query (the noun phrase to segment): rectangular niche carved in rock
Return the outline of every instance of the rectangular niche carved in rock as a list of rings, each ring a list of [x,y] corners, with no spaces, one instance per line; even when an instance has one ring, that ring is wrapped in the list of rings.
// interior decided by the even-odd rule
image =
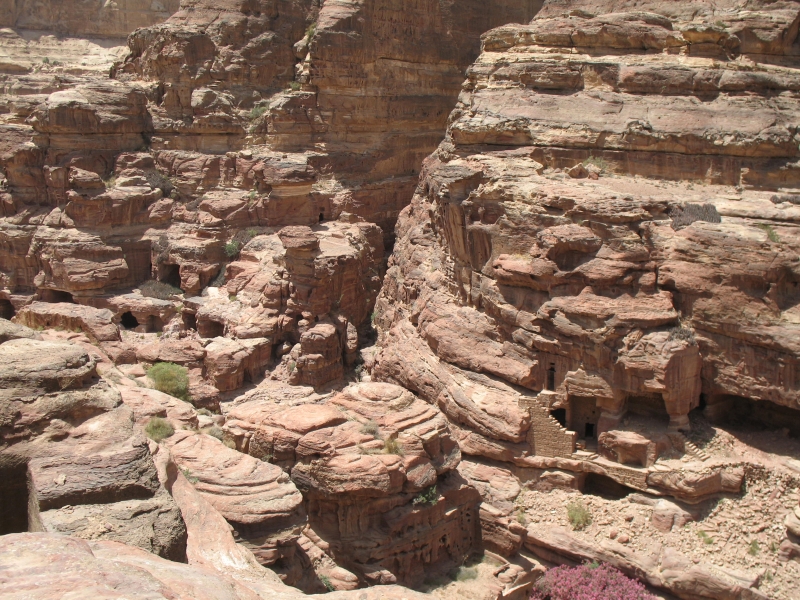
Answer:
[[[42,530],[35,525],[38,521],[38,513],[30,496],[30,484],[27,465],[24,461],[7,456],[0,458],[0,535]]]

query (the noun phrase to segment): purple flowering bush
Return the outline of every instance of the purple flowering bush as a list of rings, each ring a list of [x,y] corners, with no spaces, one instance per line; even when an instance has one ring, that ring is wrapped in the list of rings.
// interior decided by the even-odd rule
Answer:
[[[577,567],[568,567],[562,566],[549,570],[538,583],[531,596],[531,600],[654,600],[653,596],[649,594],[641,583],[626,576],[618,570],[608,565],[585,564]]]

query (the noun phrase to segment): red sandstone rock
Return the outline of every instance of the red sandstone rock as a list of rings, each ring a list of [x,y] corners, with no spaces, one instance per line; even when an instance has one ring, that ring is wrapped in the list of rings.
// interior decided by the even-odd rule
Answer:
[[[308,502],[310,528],[328,543],[331,557],[371,583],[420,580],[422,566],[416,559],[399,569],[395,562],[402,552],[433,552],[431,563],[447,562],[448,556],[472,545],[477,518],[477,494],[453,472],[461,456],[442,415],[409,392],[395,385],[364,383],[353,385],[324,403],[314,403],[314,395],[283,400],[242,398],[229,412],[225,428],[243,450],[285,466]],[[435,504],[413,500],[423,491],[431,490],[436,485]],[[447,535],[451,545],[442,549],[438,542],[442,535]],[[349,523],[345,529],[336,524],[341,519]]]
[[[166,440],[172,458],[187,478],[196,488],[233,526],[238,540],[253,551],[261,564],[272,564],[281,558],[283,546],[288,546],[299,536],[299,526],[305,519],[302,503],[302,497],[287,475],[278,467],[227,448],[218,440],[208,435],[189,432],[177,432]]]
[[[56,303],[34,302],[21,310],[16,317],[17,322],[32,328],[60,328],[85,332],[93,342],[115,342],[120,340],[119,330],[112,321],[113,313],[107,310],[99,310],[91,307],[65,303]]]
[[[598,441],[601,452],[605,457],[623,464],[637,464],[644,467],[652,466],[662,452],[671,447],[669,440],[664,434],[656,440],[651,440],[637,433],[621,431],[611,431],[600,434]]]

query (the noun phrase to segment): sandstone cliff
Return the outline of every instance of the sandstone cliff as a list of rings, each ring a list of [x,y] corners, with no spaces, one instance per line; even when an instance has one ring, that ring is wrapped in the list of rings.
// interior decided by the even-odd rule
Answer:
[[[427,159],[411,205],[400,216],[397,241],[377,305],[376,322],[381,338],[372,378],[399,383],[442,409],[464,453],[477,460],[505,463],[530,485],[552,487],[553,469],[574,473],[555,485],[582,487],[605,477],[627,487],[697,502],[707,493],[738,490],[741,481],[726,460],[699,453],[673,473],[667,457],[673,450],[692,455],[690,412],[699,408],[715,423],[744,418],[774,426],[798,424],[798,250],[796,97],[797,3],[728,3],[712,7],[699,3],[552,2],[528,25],[506,25],[483,35],[482,55],[471,68],[439,149]],[[529,529],[527,545],[549,560],[560,550]],[[507,510],[483,515],[484,531],[494,531]],[[684,597],[678,587],[654,575],[649,582]]]
[[[546,566],[607,561],[666,597],[793,600],[800,571],[800,287],[799,1],[789,0],[650,1],[646,0],[413,0],[199,0],[47,2],[0,0],[0,406],[0,472],[6,480],[0,556],[9,597],[57,597],[78,585],[96,596],[275,598],[338,590],[330,598],[416,598],[395,583],[415,586],[440,598],[524,599]],[[179,399],[156,390],[148,369],[166,361],[187,378]],[[564,508],[578,504],[590,515],[579,526]]]

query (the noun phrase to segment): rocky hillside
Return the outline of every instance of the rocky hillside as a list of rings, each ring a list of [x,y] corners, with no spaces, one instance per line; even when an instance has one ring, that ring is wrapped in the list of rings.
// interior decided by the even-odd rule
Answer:
[[[412,204],[401,213],[396,244],[377,306],[380,350],[372,376],[405,386],[445,412],[463,453],[478,463],[495,465],[532,487],[625,488],[697,503],[716,493],[739,491],[741,456],[712,456],[697,448],[700,414],[717,425],[746,421],[798,431],[800,402],[800,311],[800,237],[798,203],[797,3],[722,3],[710,9],[706,3],[582,2],[552,2],[528,25],[507,25],[484,34],[481,57],[470,68],[444,141],[425,164]],[[534,526],[518,541],[542,559],[609,558]],[[665,550],[633,543],[654,565],[627,568],[649,572],[647,582],[681,596],[684,585],[664,576]],[[512,505],[481,515],[485,531],[504,526],[515,537]],[[797,572],[779,567],[776,574],[787,586]],[[788,588],[770,588],[769,597],[793,597]],[[676,452],[684,457],[678,466],[665,458]],[[635,561],[622,545],[613,552]],[[780,535],[758,543],[779,545]],[[494,502],[491,488],[483,499]]]
[[[800,568],[800,110],[800,2],[792,0],[651,1],[647,0],[225,0],[44,2],[0,0],[0,318],[0,477],[11,484],[0,495],[0,596],[54,598],[78,587],[89,597],[288,598],[330,592],[329,598],[526,599],[545,568],[587,561],[609,562],[662,598],[796,600]]]

